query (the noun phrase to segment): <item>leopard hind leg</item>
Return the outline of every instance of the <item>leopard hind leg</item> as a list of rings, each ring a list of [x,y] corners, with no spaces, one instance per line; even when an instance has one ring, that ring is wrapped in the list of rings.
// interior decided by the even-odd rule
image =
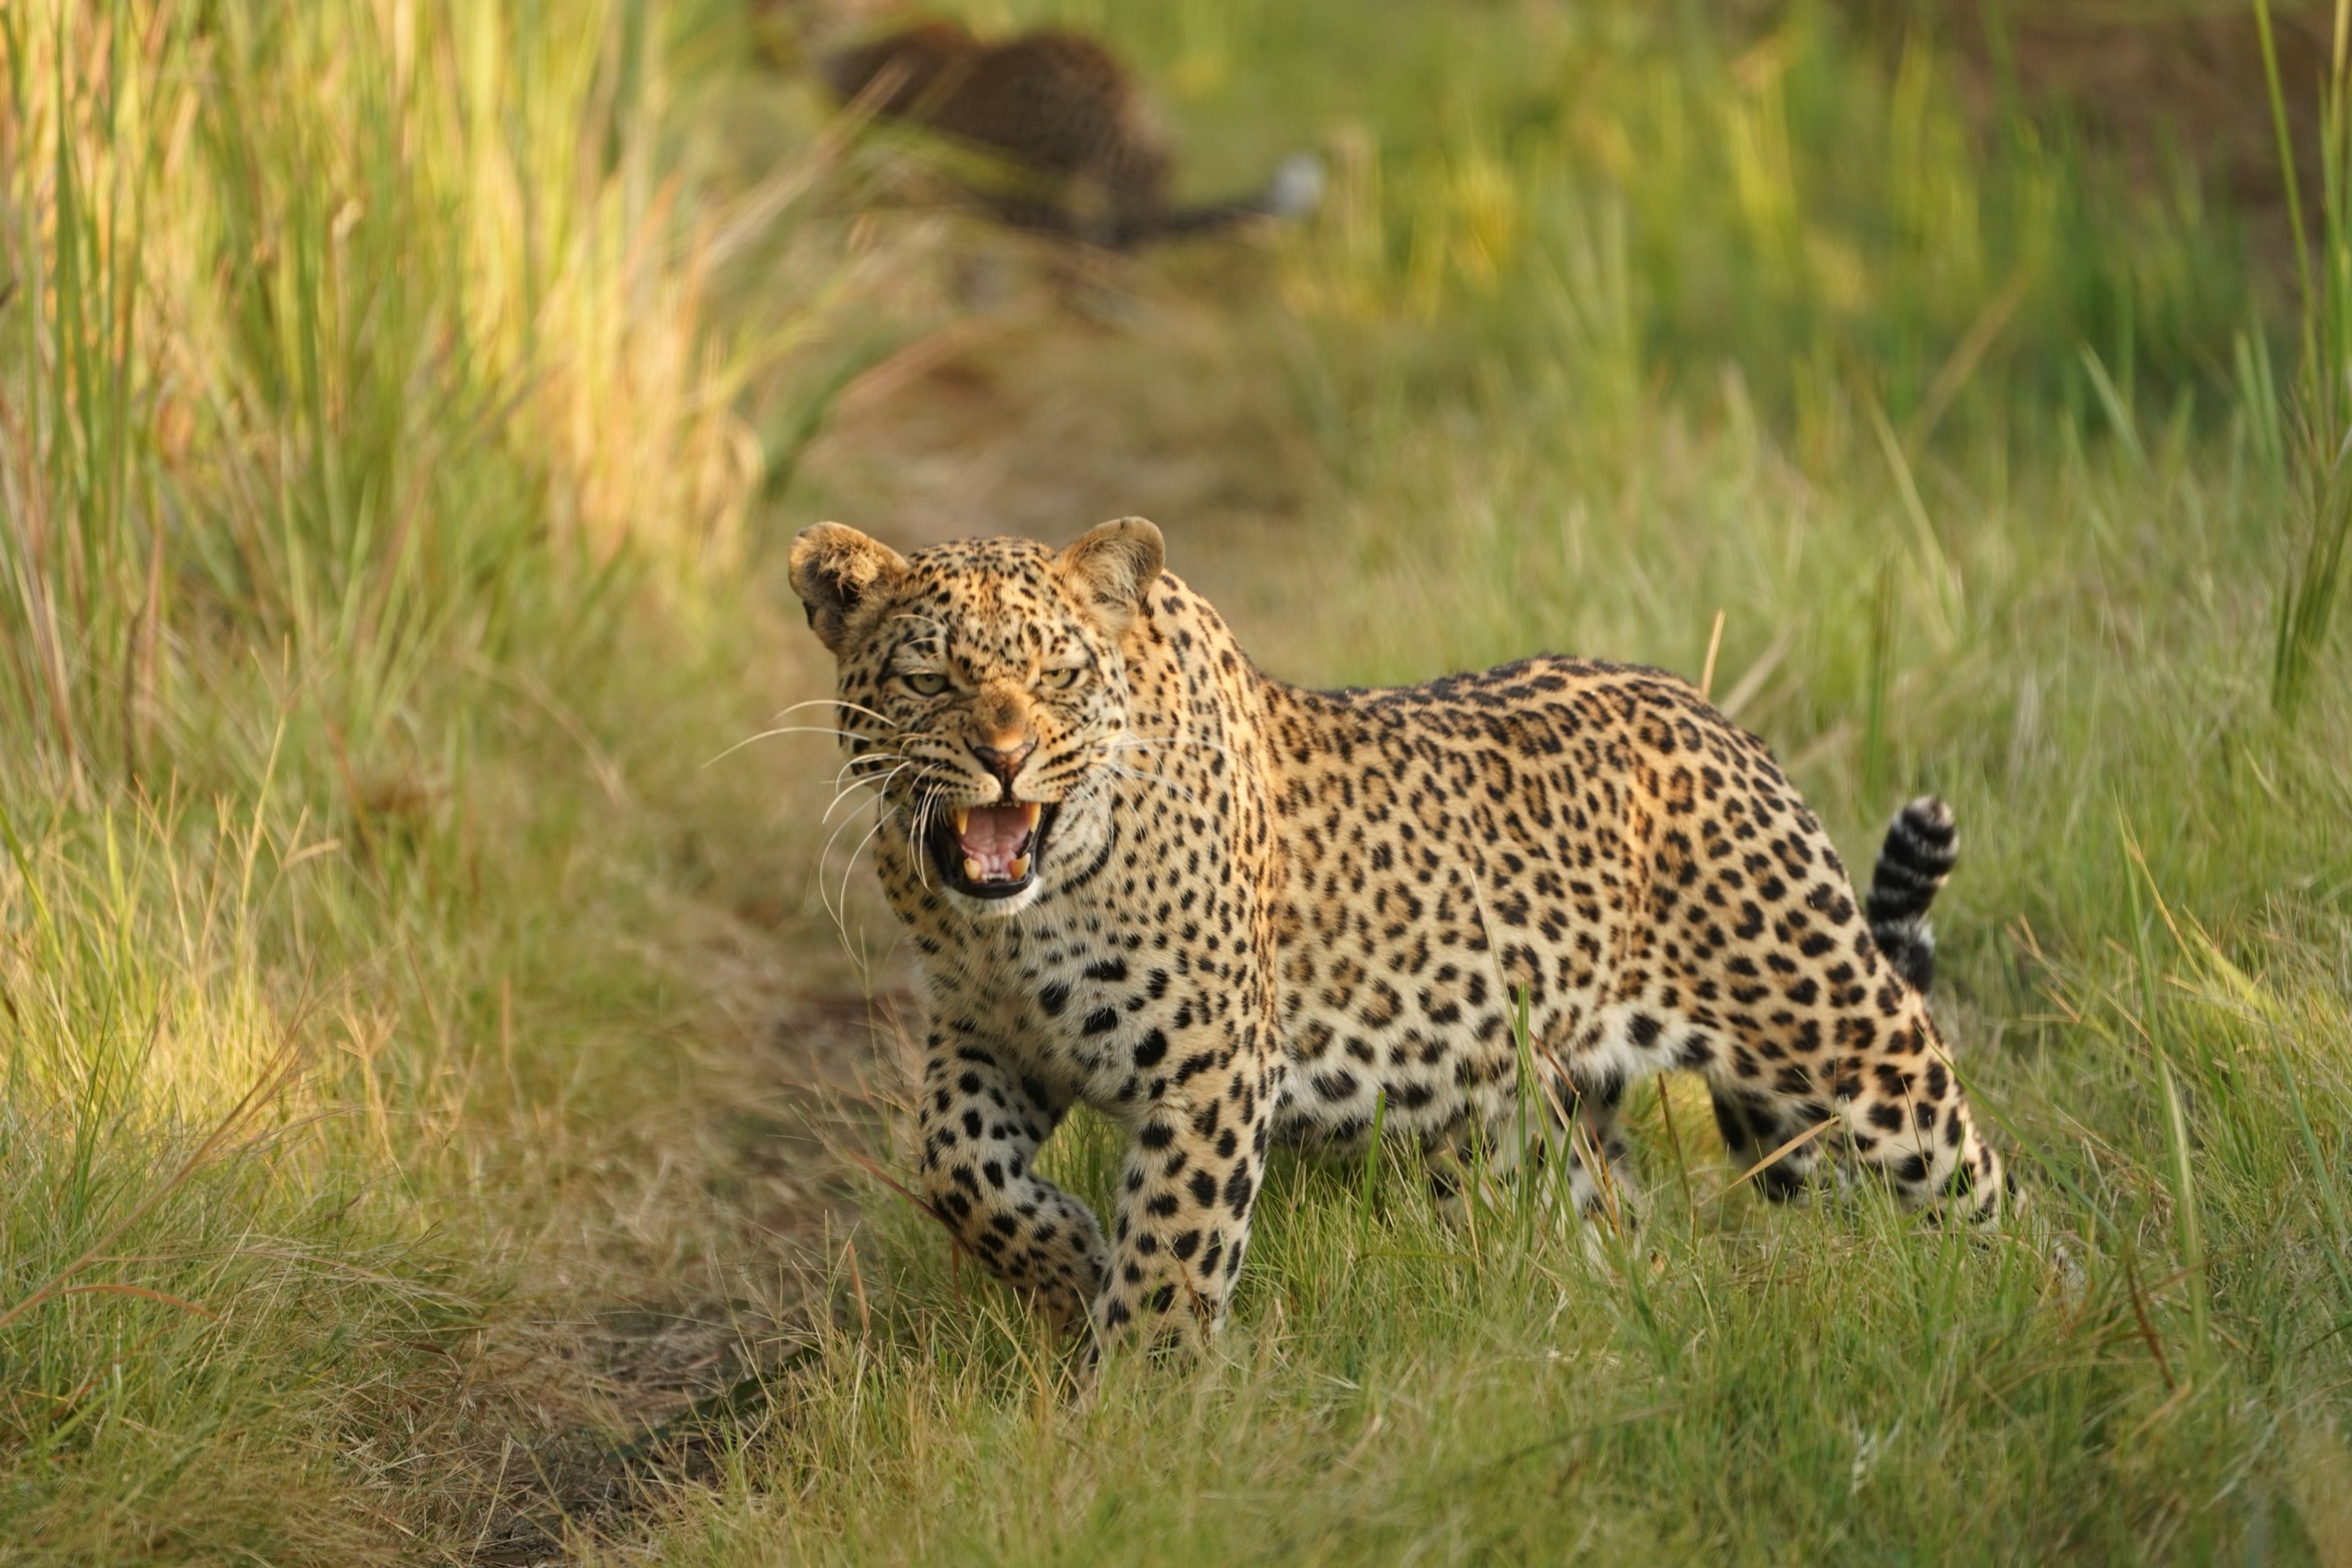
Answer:
[[[1620,1113],[1627,1079],[1622,1072],[1570,1068],[1546,1052],[1535,1058],[1531,1081],[1522,1070],[1522,1084],[1486,1131],[1484,1148],[1477,1154],[1462,1148],[1442,1170],[1454,1189],[1453,1209],[1460,1207],[1460,1193],[1475,1165],[1485,1173],[1489,1205],[1500,1207],[1528,1200],[1549,1212],[1625,1234],[1636,1227],[1643,1203]]]
[[[1814,1101],[1789,1099],[1718,1078],[1710,1082],[1710,1096],[1717,1126],[1731,1162],[1742,1173],[1756,1169],[1755,1184],[1772,1203],[1787,1203],[1801,1199],[1812,1185],[1823,1154],[1818,1137],[1802,1145],[1788,1147],[1811,1126],[1829,1118],[1828,1110]],[[1769,1165],[1761,1163],[1785,1148]]]

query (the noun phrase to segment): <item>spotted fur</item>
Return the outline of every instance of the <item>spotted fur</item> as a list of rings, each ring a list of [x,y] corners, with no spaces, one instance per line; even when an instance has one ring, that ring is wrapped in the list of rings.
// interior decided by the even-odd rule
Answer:
[[[837,662],[847,772],[879,791],[875,865],[920,958],[930,1015],[919,1113],[923,1191],[970,1250],[1007,1281],[1107,1336],[1213,1329],[1238,1277],[1269,1147],[1360,1148],[1375,1124],[1454,1168],[1475,1139],[1511,1160],[1558,1159],[1580,1209],[1622,1215],[1634,1193],[1616,1116],[1626,1086],[1664,1068],[1704,1073],[1735,1156],[1753,1161],[1829,1122],[1765,1173],[1773,1196],[1797,1192],[1827,1148],[1884,1176],[1911,1203],[1984,1218],[2006,1190],[1921,994],[1880,952],[1828,838],[1766,750],[1672,674],[1550,656],[1407,689],[1317,692],[1274,681],[1253,668],[1213,608],[1163,569],[1160,531],[1137,518],[1103,525],[1064,552],[1016,538],[944,543],[905,558],[847,527],[822,523],[794,542],[792,579]],[[1037,1149],[1078,1102],[1111,1117],[1131,1138],[1111,1229],[1034,1170]],[[958,888],[951,819],[1006,800],[1040,803],[1034,868],[1019,887]],[[1511,1016],[1526,994],[1540,1105],[1523,1114]]]

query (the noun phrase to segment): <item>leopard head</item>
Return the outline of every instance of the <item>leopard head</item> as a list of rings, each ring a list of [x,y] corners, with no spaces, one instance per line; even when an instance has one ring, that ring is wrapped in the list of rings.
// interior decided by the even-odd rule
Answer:
[[[902,555],[859,531],[830,521],[807,529],[793,542],[789,574],[814,630],[838,660],[837,720],[848,757],[845,779],[870,785],[880,798],[877,851],[972,915],[1010,915],[1090,863],[1108,839],[1118,744],[1129,733],[1129,686],[1122,643],[1162,572],[1164,541],[1153,523],[1133,517],[1099,525],[1065,551],[1014,538],[956,542]]]

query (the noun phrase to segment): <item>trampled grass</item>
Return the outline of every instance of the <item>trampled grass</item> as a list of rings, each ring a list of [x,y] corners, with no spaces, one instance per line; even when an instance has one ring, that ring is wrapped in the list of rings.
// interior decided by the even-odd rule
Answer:
[[[1334,189],[1315,227],[1239,255],[1203,247],[1079,285],[1017,282],[1008,305],[960,276],[1055,269],[922,202],[893,154],[847,153],[804,88],[762,72],[730,5],[121,2],[0,10],[0,1562],[764,1562],[2347,1561],[2352,1520],[2352,725],[2341,627],[2345,205],[2309,213],[2309,289],[2181,153],[2123,165],[2061,118],[1970,100],[1930,25],[1860,28],[1836,6],[1361,6],[1259,3],[976,8],[983,26],[1052,13],[1107,30],[1167,98],[1203,193],[1319,146]],[[1115,1363],[1082,1390],[1061,1347],[850,1157],[898,1160],[900,961],[823,812],[834,763],[821,734],[726,750],[827,679],[776,584],[771,543],[816,515],[877,502],[919,533],[925,497],[956,492],[1007,528],[1054,535],[1176,495],[1171,563],[1214,595],[1269,669],[1311,682],[1399,680],[1550,647],[1702,670],[1718,700],[1774,744],[1855,859],[1906,791],[1952,798],[1967,848],[1940,910],[1944,1016],[2033,1205],[1998,1234],[1936,1236],[1869,1193],[1783,1212],[1736,1184],[1691,1084],[1639,1102],[1648,1216],[1631,1238],[1584,1236],[1518,1192],[1444,1226],[1405,1162],[1276,1168],[1232,1331],[1202,1366]],[[1099,1201],[1116,1166],[1109,1130],[1083,1120],[1057,1139],[1058,1169]]]

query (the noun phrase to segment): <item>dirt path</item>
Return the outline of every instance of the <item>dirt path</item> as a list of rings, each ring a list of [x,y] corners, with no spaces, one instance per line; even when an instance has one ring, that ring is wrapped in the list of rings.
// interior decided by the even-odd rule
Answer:
[[[1108,517],[1148,515],[1170,534],[1171,566],[1213,594],[1242,595],[1295,551],[1319,483],[1315,442],[1299,417],[1292,328],[1276,307],[1274,257],[1242,241],[1203,246],[1074,283],[1051,254],[1018,239],[975,228],[950,241],[971,248],[962,265],[1014,278],[1004,298],[909,344],[852,384],[831,424],[813,445],[787,515],[788,527],[834,516],[907,549],[952,537],[1012,531],[1060,542]]]

